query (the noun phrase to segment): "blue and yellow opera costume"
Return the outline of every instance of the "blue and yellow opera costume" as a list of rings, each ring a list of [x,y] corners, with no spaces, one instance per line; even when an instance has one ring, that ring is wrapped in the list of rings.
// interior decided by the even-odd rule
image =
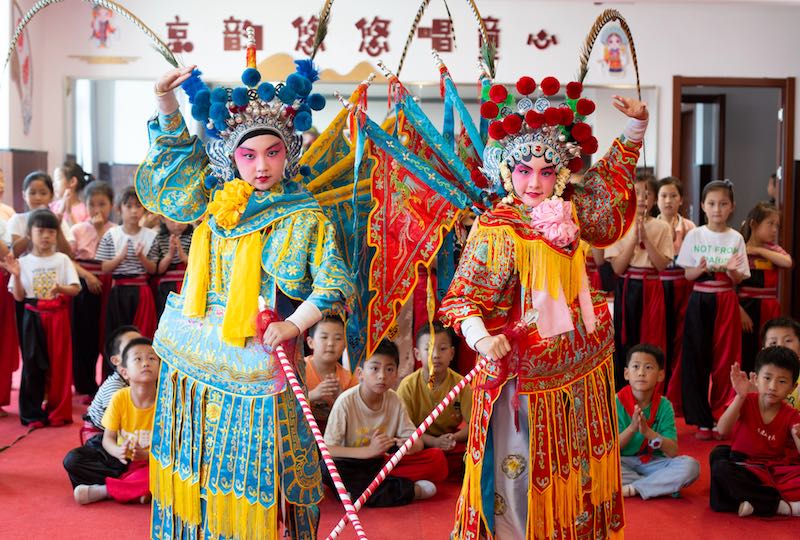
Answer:
[[[134,180],[139,197],[146,209],[182,223],[203,219],[194,236],[182,293],[170,295],[153,343],[162,360],[150,461],[151,488],[153,499],[151,538],[278,538],[279,503],[284,502],[280,517],[293,538],[315,539],[322,493],[319,461],[313,436],[277,361],[254,338],[259,295],[284,319],[303,301],[312,303],[324,316],[342,314],[354,290],[339,252],[334,228],[304,185],[286,178],[267,192],[258,192],[241,179],[220,175],[219,154],[190,134],[179,111],[168,115],[161,114],[149,122],[151,147]],[[286,125],[286,115],[275,129],[261,114],[249,129],[259,132],[265,128],[284,139],[288,150],[287,176],[291,176],[299,150],[299,113]],[[271,102],[251,78],[250,100],[256,114],[271,103],[278,112],[290,102],[296,107],[310,91],[310,83],[284,102]],[[225,145],[238,138],[234,120],[218,116],[209,123]],[[228,105],[233,113],[244,114],[245,106]],[[195,119],[208,112],[192,107]],[[303,352],[298,338],[295,359]],[[194,93],[195,103],[204,101]]]

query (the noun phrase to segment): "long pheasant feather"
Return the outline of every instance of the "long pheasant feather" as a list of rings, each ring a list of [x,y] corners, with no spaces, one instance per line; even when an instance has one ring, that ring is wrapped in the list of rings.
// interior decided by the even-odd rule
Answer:
[[[314,37],[312,53],[310,57],[313,60],[327,35],[328,31],[328,27],[332,5],[334,0],[326,0],[326,1],[321,10],[318,19],[317,30]]]
[[[622,15],[616,9],[607,9],[598,16],[591,28],[586,38],[581,51],[580,65],[578,77],[578,81],[583,82],[588,72],[590,55],[603,27],[607,24],[613,21],[618,21],[630,44],[631,55],[635,70],[638,96],[641,100],[641,94],[638,63],[634,41],[629,25]]]

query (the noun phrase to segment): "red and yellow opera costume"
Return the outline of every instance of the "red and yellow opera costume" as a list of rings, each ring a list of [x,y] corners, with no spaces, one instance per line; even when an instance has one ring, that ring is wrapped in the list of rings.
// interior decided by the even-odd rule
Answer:
[[[454,539],[495,538],[495,520],[507,502],[497,498],[494,488],[495,466],[503,459],[503,471],[511,475],[528,474],[526,538],[610,538],[622,533],[623,517],[620,490],[619,454],[614,403],[612,354],[614,349],[613,326],[604,296],[593,291],[592,304],[597,325],[593,333],[586,332],[577,294],[586,284],[584,250],[579,248],[580,239],[602,248],[621,238],[632,222],[635,211],[633,179],[641,143],[622,138],[615,140],[607,155],[590,169],[572,195],[573,218],[580,228],[580,238],[563,248],[557,248],[531,227],[527,209],[515,196],[509,204],[502,202],[479,218],[464,251],[458,270],[439,311],[444,323],[460,331],[463,320],[477,316],[482,318],[489,334],[496,334],[532,308],[530,290],[563,291],[575,330],[546,338],[541,337],[534,323],[525,337],[517,342],[518,362],[513,362],[506,382],[492,390],[474,391],[464,485],[458,502]],[[528,453],[529,461],[513,459],[514,455],[503,456],[505,439],[493,436],[493,420],[500,415],[514,415],[514,411],[497,401],[504,392],[518,391],[523,410],[527,408]],[[500,371],[495,363],[477,377],[479,385],[493,379]]]

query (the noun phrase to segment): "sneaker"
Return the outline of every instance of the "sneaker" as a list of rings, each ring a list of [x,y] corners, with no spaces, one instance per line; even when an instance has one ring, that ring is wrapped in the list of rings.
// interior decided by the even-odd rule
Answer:
[[[754,511],[752,504],[747,501],[743,501],[745,502],[740,503],[738,510],[738,517],[746,517],[752,515]]]
[[[695,438],[699,440],[706,441],[712,440],[712,433],[710,428],[700,427],[696,433]]]
[[[107,498],[107,491],[105,485],[77,485],[74,490],[73,493],[75,501],[80,505],[84,505],[100,501]]]
[[[432,482],[425,480],[415,481],[414,484],[415,500],[422,500],[427,499],[432,497],[436,494],[437,490],[436,486]]]
[[[635,488],[630,484],[627,485],[623,485],[621,491],[623,497],[632,497],[638,494]]]

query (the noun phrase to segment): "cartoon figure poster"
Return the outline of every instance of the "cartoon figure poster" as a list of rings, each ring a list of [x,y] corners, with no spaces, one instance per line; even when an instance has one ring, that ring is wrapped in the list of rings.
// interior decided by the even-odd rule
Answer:
[[[99,48],[107,48],[110,37],[116,34],[117,30],[113,23],[114,12],[107,8],[96,5],[92,8],[91,31],[91,35],[90,39],[96,43]]]
[[[604,73],[614,77],[624,77],[630,60],[630,48],[628,39],[621,27],[615,24],[605,26],[601,34],[599,44],[602,48],[602,56],[599,61]]]

